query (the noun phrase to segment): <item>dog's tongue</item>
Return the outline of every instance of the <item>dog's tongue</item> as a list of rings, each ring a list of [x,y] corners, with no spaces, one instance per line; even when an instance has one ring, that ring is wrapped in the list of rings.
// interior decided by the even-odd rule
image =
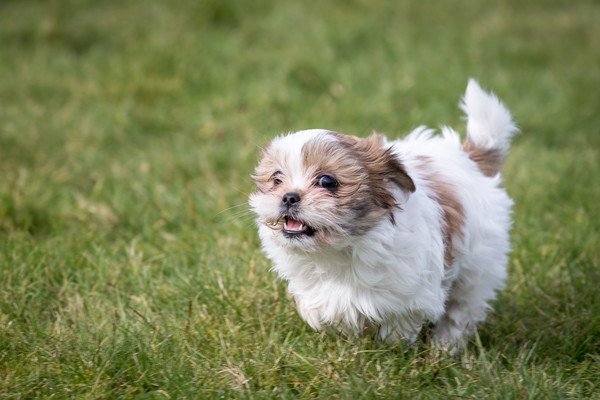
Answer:
[[[286,228],[290,230],[295,230],[299,231],[303,229],[303,225],[302,222],[288,218],[286,222]]]

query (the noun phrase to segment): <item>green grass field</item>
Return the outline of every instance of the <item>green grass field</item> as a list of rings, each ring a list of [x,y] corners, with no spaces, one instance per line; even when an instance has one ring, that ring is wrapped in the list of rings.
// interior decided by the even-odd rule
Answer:
[[[600,4],[596,1],[305,1],[61,1],[0,1],[0,398],[272,398],[474,398],[479,399],[600,398],[600,40]],[[260,249],[253,222],[244,203],[253,187],[249,177],[259,155],[259,147],[280,132],[321,126],[363,136],[374,130],[400,137],[419,124],[464,126],[457,104],[470,76],[498,94],[511,109],[520,128],[505,169],[505,185],[516,202],[509,284],[465,353],[454,358],[422,346],[410,349],[313,332],[302,322]]]

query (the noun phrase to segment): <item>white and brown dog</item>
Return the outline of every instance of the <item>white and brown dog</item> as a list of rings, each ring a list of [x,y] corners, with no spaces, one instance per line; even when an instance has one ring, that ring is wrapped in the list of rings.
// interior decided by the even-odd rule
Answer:
[[[490,302],[505,283],[512,201],[501,186],[500,168],[508,150],[510,138],[517,130],[509,112],[496,97],[483,91],[475,81],[470,80],[461,106],[468,118],[466,139],[462,144],[456,132],[444,126],[441,137],[423,127],[417,128],[403,140],[390,141],[378,134],[361,138],[321,129],[301,131],[277,137],[266,149],[253,177],[259,189],[250,196],[250,207],[256,215],[263,248],[279,276],[289,282],[288,288],[303,319],[315,329],[332,326],[351,333],[375,332],[381,340],[414,342],[424,323],[433,323],[433,342],[442,347],[464,343],[464,339],[484,319]]]

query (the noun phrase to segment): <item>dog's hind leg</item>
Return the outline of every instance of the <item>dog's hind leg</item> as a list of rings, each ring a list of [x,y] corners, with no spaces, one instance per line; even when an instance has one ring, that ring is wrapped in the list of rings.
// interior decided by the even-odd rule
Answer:
[[[466,344],[466,338],[475,332],[477,325],[485,319],[487,311],[490,307],[489,302],[495,299],[497,291],[503,287],[506,276],[507,254],[490,254],[498,250],[487,246],[482,246],[472,252],[468,262],[463,262],[458,278],[452,285],[446,305],[446,312],[435,324],[432,337],[434,345],[448,349],[458,349]]]

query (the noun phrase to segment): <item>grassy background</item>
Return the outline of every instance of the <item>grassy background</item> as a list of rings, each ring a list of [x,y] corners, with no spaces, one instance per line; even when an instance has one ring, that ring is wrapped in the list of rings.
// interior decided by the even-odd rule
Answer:
[[[1,1],[0,9],[0,398],[63,397],[313,397],[370,398],[374,396],[432,398],[598,398],[600,367],[600,206],[600,3],[593,1],[305,1],[60,1]],[[523,133],[516,139],[506,169],[506,186],[516,203],[509,285],[466,353],[457,358],[436,354],[423,347],[407,350],[357,339],[314,333],[301,321],[260,251],[252,220],[243,206],[252,187],[249,176],[259,154],[258,147],[279,132],[320,126],[363,136],[373,130],[400,136],[419,124],[464,126],[456,105],[470,75],[496,92],[512,110]]]

